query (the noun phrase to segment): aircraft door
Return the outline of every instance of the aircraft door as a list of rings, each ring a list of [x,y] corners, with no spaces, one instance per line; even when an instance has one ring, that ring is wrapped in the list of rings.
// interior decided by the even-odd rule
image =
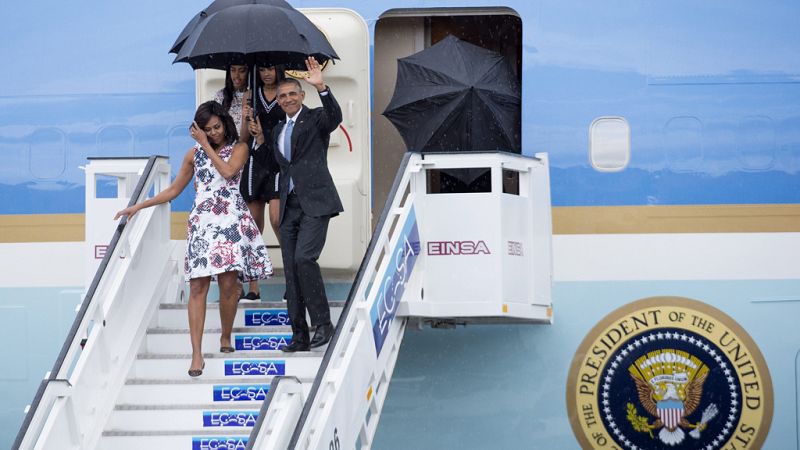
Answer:
[[[370,218],[370,145],[369,135],[370,125],[368,29],[364,20],[354,11],[341,8],[300,9],[325,35],[341,59],[335,63],[326,64],[323,71],[325,82],[330,87],[343,111],[343,122],[331,136],[328,154],[328,164],[345,211],[330,221],[325,248],[319,260],[322,269],[335,269],[350,272],[356,271],[366,250],[371,229]],[[198,104],[213,98],[215,92],[224,86],[225,73],[221,70],[197,70],[196,75],[196,98]],[[277,240],[266,216],[264,237],[270,249],[270,256],[275,267],[282,268],[282,261]],[[322,105],[314,89],[306,83],[301,81],[306,92],[305,105],[312,108]],[[301,73],[288,73],[300,77]]]
[[[374,50],[373,129],[372,192],[376,213],[372,219],[376,221],[390,192],[395,174],[406,150],[405,144],[394,126],[382,114],[392,97],[396,86],[397,60],[423,50],[451,35],[470,43],[503,54],[521,83],[522,53],[522,20],[514,10],[506,7],[488,7],[484,8],[422,8],[392,9],[381,15],[375,25]]]

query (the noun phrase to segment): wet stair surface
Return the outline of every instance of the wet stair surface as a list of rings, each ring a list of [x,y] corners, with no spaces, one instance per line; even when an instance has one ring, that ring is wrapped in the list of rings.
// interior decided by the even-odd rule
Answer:
[[[234,323],[233,338],[236,351],[232,353],[219,353],[220,324],[217,303],[208,303],[203,341],[205,368],[201,376],[192,379],[187,373],[191,360],[191,353],[186,304],[161,304],[153,325],[148,329],[140,350],[105,426],[98,448],[111,450],[144,449],[244,449],[274,376],[289,375],[300,378],[306,395],[310,390],[327,345],[308,352],[284,353],[280,349],[291,342],[291,332],[285,302],[262,302],[240,301]],[[331,316],[335,325],[344,305],[344,301],[330,301]]]

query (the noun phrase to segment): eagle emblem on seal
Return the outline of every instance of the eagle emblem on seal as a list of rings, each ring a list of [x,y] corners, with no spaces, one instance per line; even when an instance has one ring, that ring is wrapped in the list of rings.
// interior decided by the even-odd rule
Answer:
[[[715,404],[709,404],[704,411],[699,422],[693,423],[688,419],[701,404],[704,384],[709,373],[709,368],[696,357],[684,351],[673,349],[659,349],[642,356],[629,366],[628,371],[635,384],[639,402],[646,412],[655,420],[650,424],[650,418],[639,416],[638,411],[633,403],[627,404],[627,419],[636,431],[650,434],[650,438],[655,438],[653,432],[658,429],[658,439],[667,445],[674,446],[683,442],[686,436],[684,429],[691,430],[690,436],[697,439],[710,421],[717,415],[718,410]]]

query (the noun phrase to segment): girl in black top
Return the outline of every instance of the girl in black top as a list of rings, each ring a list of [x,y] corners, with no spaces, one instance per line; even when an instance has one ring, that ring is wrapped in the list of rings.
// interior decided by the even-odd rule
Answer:
[[[275,235],[279,240],[279,217],[280,211],[277,174],[279,169],[273,153],[266,151],[252,153],[243,170],[240,187],[240,191],[261,232],[264,228],[264,220],[265,206],[269,204],[269,219]],[[258,67],[257,88],[255,97],[261,129],[254,127],[249,99],[251,98],[249,90],[244,96],[248,100],[243,107],[244,119],[253,125],[243,128],[242,141],[250,141],[250,137],[256,133],[262,132],[267,136],[271,131],[273,126],[284,118],[285,114],[277,103],[277,84],[284,76],[283,70],[279,65],[269,67]],[[250,282],[249,291],[243,298],[250,300],[260,300],[259,288],[257,282]]]

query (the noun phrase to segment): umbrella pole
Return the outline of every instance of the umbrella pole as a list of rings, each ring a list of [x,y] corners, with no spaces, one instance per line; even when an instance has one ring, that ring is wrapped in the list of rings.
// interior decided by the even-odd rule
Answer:
[[[475,88],[471,87],[469,93],[469,107],[466,112],[466,137],[467,145],[466,149],[460,149],[461,151],[470,150],[475,150],[473,147],[472,135],[473,127],[473,109],[475,106],[475,94],[474,89]]]
[[[252,68],[250,80],[250,99],[252,115],[253,116],[249,119],[255,122],[258,115],[258,102],[256,98],[257,92],[256,94],[257,84],[256,80],[257,72],[257,66],[255,62],[252,64]],[[257,149],[257,145],[255,137],[252,137],[252,144],[251,144],[253,152]],[[262,128],[262,134],[264,131]]]

